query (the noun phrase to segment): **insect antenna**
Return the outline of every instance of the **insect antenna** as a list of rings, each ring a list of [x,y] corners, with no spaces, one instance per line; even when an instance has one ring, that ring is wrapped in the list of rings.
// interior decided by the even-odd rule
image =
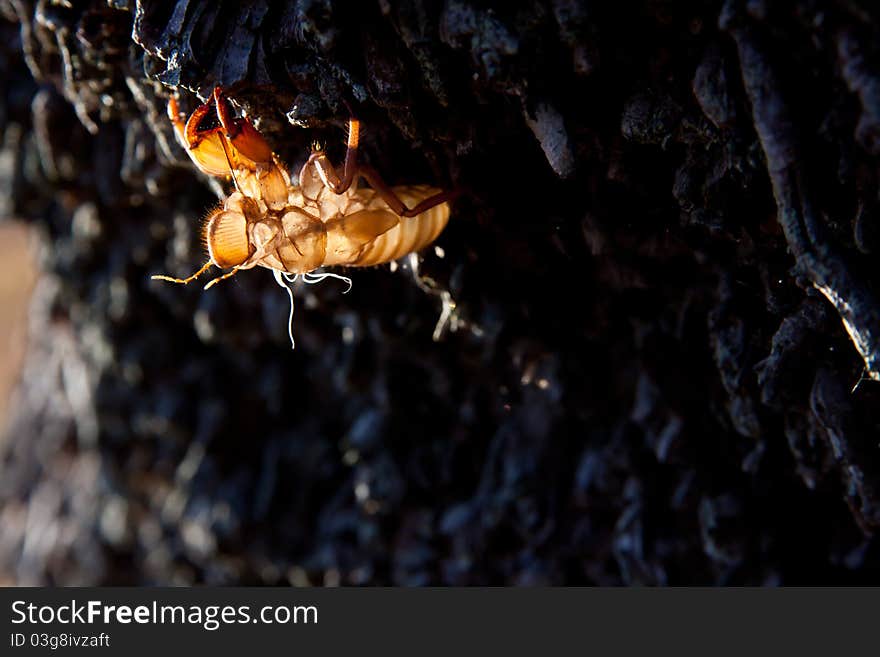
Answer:
[[[166,275],[155,275],[151,276],[151,280],[160,280],[185,285],[194,280],[199,276],[210,268],[213,264],[211,260],[208,260],[198,271],[186,278],[177,278]]]
[[[213,279],[206,284],[203,289],[207,290],[209,289],[218,283],[231,277],[241,270],[239,266],[235,266],[232,270],[218,277]]]

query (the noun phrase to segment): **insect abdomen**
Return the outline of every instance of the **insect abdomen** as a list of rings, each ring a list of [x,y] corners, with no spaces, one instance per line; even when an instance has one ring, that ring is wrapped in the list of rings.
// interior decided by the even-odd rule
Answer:
[[[391,261],[421,249],[433,242],[445,227],[449,219],[450,211],[449,204],[444,202],[414,217],[400,217],[398,224],[366,245],[354,261],[347,263],[351,266],[367,266],[376,265]],[[409,207],[413,207],[423,200],[441,192],[437,189],[426,185],[415,185],[393,188],[394,193]]]

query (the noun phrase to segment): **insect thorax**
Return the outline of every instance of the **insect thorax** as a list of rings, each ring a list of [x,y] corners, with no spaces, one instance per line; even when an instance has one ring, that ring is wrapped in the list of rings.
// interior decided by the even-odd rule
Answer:
[[[292,273],[302,273],[311,271],[321,266],[325,258],[327,238],[325,225],[317,218],[294,206],[289,206],[282,211],[268,211],[252,228],[252,239],[256,250],[257,264],[270,268]]]

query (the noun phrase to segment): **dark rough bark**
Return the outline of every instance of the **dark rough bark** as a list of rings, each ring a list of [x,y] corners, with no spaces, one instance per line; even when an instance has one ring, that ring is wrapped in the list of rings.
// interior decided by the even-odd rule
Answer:
[[[313,0],[285,2],[1,1],[0,192],[4,215],[30,219],[45,237],[44,274],[34,301],[30,355],[0,464],[0,573],[25,583],[508,583],[850,583],[880,580],[880,458],[880,345],[878,183],[880,108],[879,12],[866,2],[480,2],[465,0],[353,3]],[[419,273],[436,281],[435,295],[418,286],[406,268],[356,271],[354,291],[345,297],[333,282],[298,290],[295,352],[286,341],[287,298],[266,272],[248,271],[208,292],[149,282],[151,272],[190,273],[200,261],[199,219],[214,201],[173,138],[163,107],[173,89],[190,108],[221,83],[295,172],[317,138],[337,157],[348,105],[366,125],[363,156],[392,183],[425,182],[465,190],[436,253],[426,252]],[[430,340],[444,298],[454,300],[453,316],[439,342]]]

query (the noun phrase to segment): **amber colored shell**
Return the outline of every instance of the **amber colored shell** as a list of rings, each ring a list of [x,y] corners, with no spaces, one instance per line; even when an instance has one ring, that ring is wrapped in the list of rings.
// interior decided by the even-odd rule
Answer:
[[[230,267],[240,264],[249,258],[253,250],[249,242],[247,231],[247,222],[244,215],[236,212],[228,211],[216,213],[209,221],[206,231],[206,239],[211,260],[219,267]]]

